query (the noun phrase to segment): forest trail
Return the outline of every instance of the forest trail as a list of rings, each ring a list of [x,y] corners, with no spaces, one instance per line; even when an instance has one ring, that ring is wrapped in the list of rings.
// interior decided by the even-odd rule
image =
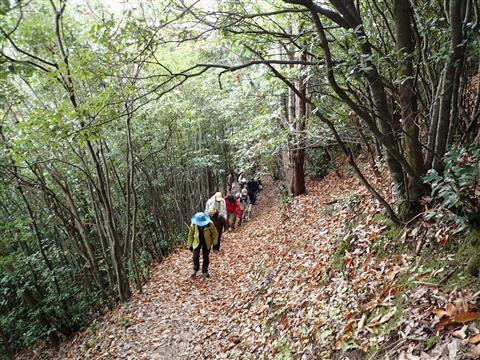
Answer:
[[[277,184],[271,184],[259,195],[258,204],[253,207],[252,220],[233,232],[224,234],[220,253],[211,253],[210,279],[205,279],[201,276],[191,280],[191,253],[182,247],[151,269],[151,278],[144,288],[143,294],[136,294],[128,304],[121,305],[66,343],[61,345],[59,351],[51,356],[58,359],[109,358],[140,359],[233,358],[241,355],[257,357],[272,350],[267,337],[283,337],[275,332],[283,327],[269,329],[278,319],[280,303],[303,307],[314,302],[319,293],[311,292],[312,298],[306,298],[304,289],[308,287],[312,290],[321,277],[329,254],[322,252],[322,244],[326,245],[326,238],[321,235],[322,221],[312,209],[323,195],[328,193],[328,199],[322,198],[325,203],[339,196],[347,185],[337,186],[327,179],[320,188],[296,199],[297,210],[294,218],[289,218],[280,211]],[[297,298],[303,302],[293,303]],[[45,353],[36,356],[44,357]]]
[[[211,253],[210,280],[199,276],[191,280],[191,253],[184,246],[151,268],[151,277],[142,294],[135,294],[130,302],[119,306],[61,345],[56,353],[39,348],[36,354],[29,353],[25,358],[80,359],[365,359],[456,359],[462,350],[466,358],[479,358],[480,348],[471,340],[480,341],[474,326],[466,324],[461,334],[442,331],[458,323],[458,317],[468,317],[480,294],[454,290],[449,293],[421,281],[427,272],[411,272],[416,257],[408,254],[377,257],[376,253],[394,245],[380,240],[386,228],[378,219],[379,207],[354,178],[331,174],[321,181],[308,183],[308,193],[294,198],[282,209],[276,184],[271,184],[261,193],[250,222],[224,237],[220,254]],[[345,233],[355,237],[355,246],[345,248]],[[378,184],[388,194],[390,187],[381,180]],[[444,269],[431,269],[439,274]],[[343,249],[342,257],[338,257],[339,249]]]

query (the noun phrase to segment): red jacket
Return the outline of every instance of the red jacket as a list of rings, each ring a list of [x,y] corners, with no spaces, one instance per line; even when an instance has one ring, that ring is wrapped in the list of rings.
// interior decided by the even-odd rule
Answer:
[[[225,197],[226,206],[227,214],[234,213],[235,211],[237,215],[237,219],[241,217],[241,211],[240,206],[238,200],[230,201]]]

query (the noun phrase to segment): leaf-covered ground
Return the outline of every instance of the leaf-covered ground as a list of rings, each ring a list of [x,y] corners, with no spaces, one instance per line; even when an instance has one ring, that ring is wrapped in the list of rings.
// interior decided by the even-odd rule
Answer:
[[[475,325],[480,316],[478,308],[479,295],[464,290],[448,289],[442,285],[452,275],[446,266],[426,267],[407,242],[416,229],[403,236],[404,230],[393,227],[381,214],[381,209],[355,179],[332,174],[321,181],[309,183],[308,194],[294,198],[288,206],[282,206],[274,183],[261,193],[259,203],[254,209],[252,221],[224,237],[221,253],[211,255],[210,280],[199,277],[191,280],[191,253],[185,249],[179,249],[151,270],[152,277],[141,294],[136,294],[130,302],[120,306],[65,343],[57,351],[38,349],[24,355],[29,358],[92,359],[331,359],[447,359],[479,358],[480,354],[480,333]],[[382,187],[387,195],[391,192],[384,180]],[[436,276],[440,279],[437,283],[425,281]]]

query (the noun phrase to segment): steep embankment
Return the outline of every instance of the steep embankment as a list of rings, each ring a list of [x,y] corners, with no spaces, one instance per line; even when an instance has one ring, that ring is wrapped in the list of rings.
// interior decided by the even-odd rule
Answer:
[[[418,358],[436,359],[475,356],[478,329],[471,324],[477,315],[476,308],[477,294],[444,290],[441,285],[425,282],[425,276],[443,269],[422,267],[402,242],[401,232],[381,216],[379,207],[355,179],[330,175],[322,181],[308,184],[308,194],[295,198],[287,208],[280,211],[276,185],[271,185],[260,197],[259,205],[255,206],[252,221],[233,232],[225,235],[221,254],[211,254],[211,279],[190,279],[191,255],[188,250],[180,249],[152,269],[152,277],[143,294],[136,294],[128,304],[122,305],[60,347],[58,353],[48,355],[54,358],[190,359],[215,358],[345,359]],[[36,354],[37,358],[47,358],[47,351]],[[384,192],[389,193],[388,187],[384,184]]]

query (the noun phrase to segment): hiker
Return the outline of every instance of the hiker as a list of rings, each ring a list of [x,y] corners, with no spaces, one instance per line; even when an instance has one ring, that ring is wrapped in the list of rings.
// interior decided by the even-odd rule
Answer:
[[[242,170],[240,170],[240,172],[237,178],[237,181],[240,186],[240,190],[244,188],[247,182],[247,180],[244,175],[244,171]]]
[[[198,212],[192,217],[188,235],[188,244],[193,254],[193,270],[191,277],[195,277],[200,268],[199,259],[201,249],[203,258],[202,265],[202,273],[205,278],[209,278],[210,276],[208,272],[210,247],[218,243],[218,231],[208,215],[202,212]]]
[[[249,198],[247,189],[243,189],[238,199],[240,209],[241,213],[240,219],[237,225],[241,225],[244,221],[249,221],[250,219],[250,213],[251,209],[250,198]]]
[[[217,230],[218,234],[218,241],[216,245],[213,245],[213,249],[215,253],[220,251],[220,247],[222,234],[224,229],[226,230],[227,228],[227,221],[221,216],[219,216],[219,213],[212,207],[210,207],[208,211],[208,215],[209,215],[211,220],[214,224]]]
[[[259,185],[255,178],[252,178],[251,180],[247,182],[247,189],[251,204],[255,206],[256,202],[257,193],[259,189]]]
[[[258,191],[259,193],[262,189],[263,191],[263,185],[261,180],[258,176],[256,179],[256,180],[258,184]]]
[[[223,197],[221,192],[217,192],[206,202],[205,213],[208,213],[210,207],[212,207],[218,212],[219,216],[223,217],[226,222],[227,218],[227,213],[225,200]]]
[[[234,230],[235,226],[236,220],[240,218],[240,209],[239,205],[238,200],[236,200],[234,195],[229,195],[225,197],[226,208],[227,214],[228,229],[231,230],[229,231]]]

